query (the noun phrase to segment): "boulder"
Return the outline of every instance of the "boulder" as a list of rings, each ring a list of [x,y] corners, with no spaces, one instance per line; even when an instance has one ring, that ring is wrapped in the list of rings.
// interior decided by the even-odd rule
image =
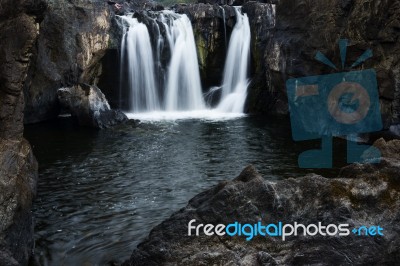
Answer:
[[[72,116],[77,118],[80,125],[102,129],[103,128],[108,128],[117,124],[126,122],[128,119],[124,113],[119,110],[115,110],[111,109],[109,104],[103,93],[102,93],[98,87],[82,84],[72,87],[59,89],[57,93],[60,104],[70,112]]]
[[[386,142],[381,138],[375,145],[380,148],[384,157],[380,165],[365,165],[355,164],[342,171],[339,177],[330,179],[313,173],[301,178],[292,178],[275,181],[269,181],[262,178],[252,166],[246,167],[240,175],[233,180],[223,182],[199,194],[189,201],[188,205],[154,228],[148,237],[139,245],[125,265],[292,265],[307,265],[311,264],[328,265],[395,265],[400,259],[400,229],[398,225],[400,221],[400,192],[399,188],[400,152],[400,141],[396,140]],[[350,234],[346,236],[305,236],[301,233],[297,236],[289,236],[284,242],[281,237],[256,236],[248,242],[245,236],[206,236],[203,232],[198,236],[192,235],[188,237],[188,222],[195,219],[193,225],[204,224],[229,224],[234,222],[254,224],[258,222],[265,224],[280,222],[284,223],[319,224],[349,224]],[[372,236],[358,235],[350,231],[363,225],[368,226],[375,225],[383,228],[383,236]]]

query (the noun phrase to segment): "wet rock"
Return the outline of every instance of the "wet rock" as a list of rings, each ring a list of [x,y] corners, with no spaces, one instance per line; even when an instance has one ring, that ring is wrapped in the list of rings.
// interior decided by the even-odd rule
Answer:
[[[384,161],[379,165],[351,165],[355,168],[365,167],[362,171],[342,173],[339,178],[328,179],[318,175],[311,174],[301,178],[272,181],[264,180],[251,165],[245,168],[239,176],[231,181],[227,181],[199,194],[189,201],[188,205],[154,228],[146,240],[139,245],[125,265],[278,265],[312,264],[341,265],[361,264],[365,265],[394,264],[400,259],[400,230],[397,225],[400,219],[399,199],[400,141],[396,140],[387,142],[382,139],[374,144],[382,150]],[[227,224],[235,222],[255,224],[259,221],[264,224],[283,222],[292,224],[296,222],[304,224],[349,224],[349,230],[361,226],[380,225],[383,229],[383,236],[359,236],[351,232],[349,236],[304,236],[300,233],[297,237],[291,236],[284,242],[280,237],[267,237],[257,236],[247,242],[244,236],[207,236],[202,233],[198,236],[188,236],[188,223],[193,219],[197,220],[194,224]],[[356,173],[353,179],[350,173]]]
[[[199,0],[197,1],[198,3],[211,4],[221,5],[238,6],[242,5],[246,2],[248,2],[248,0]]]
[[[280,73],[279,62],[280,53],[275,53],[274,47],[268,47],[274,36],[273,34],[276,23],[275,6],[269,3],[249,2],[242,6],[242,11],[248,15],[251,31],[251,74],[252,78],[248,90],[247,104],[245,108],[247,112],[254,113],[287,113],[286,95],[282,95],[273,89],[272,84],[283,82],[282,77],[278,77],[272,76],[270,69],[274,69]]]
[[[38,166],[36,160],[33,155],[32,150],[28,142],[24,139],[10,140],[0,139],[0,241],[0,265],[27,265],[29,259],[32,253],[34,244],[33,235],[33,222],[31,210],[32,205],[32,201],[36,193],[36,186]]]
[[[29,144],[23,137],[23,120],[24,98],[22,91],[30,63],[34,45],[38,35],[39,27],[37,23],[40,19],[41,13],[45,8],[43,1],[3,0],[0,5],[0,132],[0,265],[27,265],[33,249],[33,226],[31,210],[32,202],[36,189],[37,171],[37,164]]]
[[[389,128],[389,132],[395,135],[396,136],[400,137],[400,125],[398,124],[396,125],[391,125]]]
[[[338,1],[334,2],[312,1],[301,1],[281,0],[275,2],[275,27],[262,32],[260,27],[265,27],[265,22],[258,25],[254,23],[267,16],[261,7],[266,4],[251,2],[244,4],[243,9],[248,13],[252,28],[252,39],[255,43],[252,47],[253,60],[256,67],[252,83],[249,89],[248,103],[247,108],[248,112],[288,113],[285,83],[288,78],[335,73],[342,69],[334,70],[315,60],[315,55],[318,50],[324,53],[336,66],[340,66],[340,55],[338,45],[338,38],[344,38],[349,40],[345,71],[373,68],[376,70],[382,106],[382,112],[385,128],[394,123],[399,123],[399,113],[400,71],[399,58],[400,54],[399,35],[399,25],[400,3],[391,1],[379,1],[375,3],[368,1]],[[350,65],[368,48],[372,49],[374,56],[358,67],[350,69]],[[262,35],[269,36],[267,40],[262,43]]]
[[[4,20],[0,20],[1,25],[0,36],[2,40],[0,44],[0,98],[0,124],[2,127],[0,134],[0,138],[17,137],[22,137],[23,126],[20,122],[24,119],[22,114],[24,101],[21,89],[25,81],[30,61],[30,57],[32,53],[32,48],[36,39],[38,29],[34,18],[24,13],[22,13]],[[21,32],[25,34],[15,34],[16,31]]]
[[[104,54],[107,47],[111,44],[109,32],[111,17],[113,9],[106,1],[82,1],[78,0],[68,1],[47,1],[48,7],[40,24],[40,35],[37,42],[33,61],[24,90],[26,106],[25,111],[25,123],[33,123],[57,117],[59,110],[57,99],[57,88],[74,85],[80,82],[95,84],[97,77],[101,74],[100,60]]]
[[[76,86],[68,88],[62,88],[57,91],[58,98],[62,106],[70,112],[72,116],[77,118],[80,125],[92,127],[101,129],[111,127],[118,124],[126,122],[128,119],[125,114],[118,110],[112,110],[105,97],[98,87],[81,84]]]

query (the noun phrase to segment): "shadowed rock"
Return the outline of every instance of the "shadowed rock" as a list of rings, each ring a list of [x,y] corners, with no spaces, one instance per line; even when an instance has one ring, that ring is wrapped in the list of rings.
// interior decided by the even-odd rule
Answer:
[[[24,123],[33,123],[56,118],[59,112],[59,107],[57,99],[57,90],[61,87],[73,86],[81,82],[95,84],[101,69],[99,69],[99,61],[103,56],[108,46],[112,44],[109,32],[111,15],[113,7],[108,5],[106,1],[85,1],[77,0],[65,1],[57,0],[49,1],[45,0],[49,7],[43,15],[43,19],[40,23],[40,32],[34,52],[24,91],[26,101]]]
[[[30,60],[39,29],[37,22],[46,6],[43,1],[2,0],[0,6],[0,131],[0,265],[26,265],[33,250],[33,228],[31,208],[33,198],[36,192],[37,164],[29,144],[23,137],[23,120],[24,98],[22,90],[30,64]]]
[[[400,258],[400,229],[398,225],[400,221],[400,183],[399,164],[400,141],[385,142],[382,138],[376,144],[382,151],[384,157],[380,165],[353,165],[341,173],[341,178],[328,179],[318,175],[311,174],[301,178],[272,181],[264,180],[251,165],[246,167],[239,176],[231,181],[224,182],[192,198],[186,207],[175,213],[168,219],[153,229],[147,239],[140,244],[125,265],[300,265],[309,264],[352,265],[357,264],[370,265],[395,264]],[[283,222],[282,223],[323,224],[348,224],[351,231],[354,227],[378,225],[384,228],[384,236],[358,236],[350,232],[349,236],[305,236],[301,235],[288,237],[284,242],[280,237],[268,237],[256,236],[250,241],[246,241],[244,236],[207,236],[203,234],[199,236],[188,236],[188,222],[193,219],[197,220],[194,224],[228,224],[234,222],[254,224],[260,221],[264,224]],[[359,167],[365,170],[358,171]]]
[[[58,98],[62,106],[70,111],[71,115],[77,118],[80,125],[92,127],[101,129],[110,127],[127,121],[128,119],[125,114],[118,110],[112,110],[109,105],[103,93],[95,86],[91,86],[82,84],[69,88],[62,88],[58,90]]]
[[[247,110],[251,112],[288,113],[285,81],[290,78],[317,75],[372,68],[376,69],[383,122],[385,129],[394,123],[399,124],[400,105],[398,100],[400,88],[400,67],[399,60],[400,42],[398,42],[400,35],[400,3],[396,1],[379,1],[374,4],[366,0],[354,1],[350,0],[336,1],[301,0],[297,1],[286,0],[275,1],[275,27],[265,30],[265,23],[261,23],[267,9],[263,9],[261,5],[269,5],[253,2],[249,2],[243,5],[243,10],[248,13],[252,31],[252,39],[255,43],[252,47],[253,63],[255,71],[249,90]],[[340,55],[338,44],[340,38],[349,40],[349,46],[347,51],[345,69],[341,69]],[[374,56],[358,67],[349,68],[366,49],[372,49]],[[323,53],[338,67],[336,71],[314,59],[318,50]]]

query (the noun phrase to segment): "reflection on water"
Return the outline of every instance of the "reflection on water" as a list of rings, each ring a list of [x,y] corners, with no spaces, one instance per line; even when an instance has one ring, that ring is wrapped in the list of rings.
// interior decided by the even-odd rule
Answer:
[[[34,205],[36,250],[35,260],[45,265],[78,265],[105,264],[111,261],[121,261],[128,258],[133,249],[149,233],[150,229],[184,206],[190,198],[222,180],[233,179],[247,164],[254,164],[267,180],[299,176],[311,171],[297,169],[297,155],[305,146],[291,140],[289,122],[255,117],[242,117],[225,121],[195,120],[152,122],[141,123],[137,128],[127,125],[118,128],[99,131],[79,128],[73,125],[69,118],[50,123],[26,126],[26,136],[31,142],[40,165],[38,187],[38,195]],[[317,147],[318,143],[310,145]]]

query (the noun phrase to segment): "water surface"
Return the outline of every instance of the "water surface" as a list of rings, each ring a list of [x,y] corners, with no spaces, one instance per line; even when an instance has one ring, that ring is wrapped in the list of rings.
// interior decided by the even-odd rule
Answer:
[[[240,117],[240,118],[215,121],[208,119],[197,119],[157,122],[142,122],[136,127],[128,125],[100,131],[77,127],[70,119],[64,118],[51,123],[38,124],[26,127],[26,136],[33,146],[34,152],[39,162],[38,196],[34,204],[36,250],[34,259],[44,265],[103,265],[113,261],[119,262],[128,258],[138,243],[146,237],[151,229],[173,213],[186,205],[193,196],[223,180],[232,179],[248,164],[253,164],[266,179],[293,178],[311,171],[297,169],[297,154],[305,149],[304,145],[291,140],[289,122],[279,119],[252,117]]]

